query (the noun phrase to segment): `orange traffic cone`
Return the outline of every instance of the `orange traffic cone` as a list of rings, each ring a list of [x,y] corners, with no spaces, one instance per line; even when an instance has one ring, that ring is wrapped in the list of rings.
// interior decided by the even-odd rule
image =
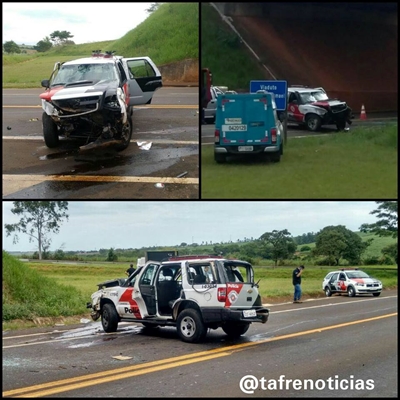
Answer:
[[[367,118],[365,109],[364,104],[362,104],[360,118],[362,120],[366,120]]]

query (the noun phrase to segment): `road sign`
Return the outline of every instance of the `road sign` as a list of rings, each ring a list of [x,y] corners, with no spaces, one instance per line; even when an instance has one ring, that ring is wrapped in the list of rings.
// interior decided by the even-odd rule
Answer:
[[[258,80],[256,81],[250,81],[250,93],[255,93],[259,90],[264,90],[274,93],[277,110],[282,111],[286,111],[287,101],[287,81],[277,81],[279,80],[265,81]]]

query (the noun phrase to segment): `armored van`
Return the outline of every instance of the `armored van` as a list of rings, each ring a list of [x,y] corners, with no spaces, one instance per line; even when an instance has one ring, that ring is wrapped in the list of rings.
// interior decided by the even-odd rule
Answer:
[[[226,162],[228,156],[250,155],[259,154],[268,154],[273,162],[279,162],[283,153],[283,128],[281,123],[278,119],[274,94],[263,91],[250,94],[237,94],[227,93],[219,95],[217,99],[217,105],[215,131],[214,158],[217,163],[221,163]]]

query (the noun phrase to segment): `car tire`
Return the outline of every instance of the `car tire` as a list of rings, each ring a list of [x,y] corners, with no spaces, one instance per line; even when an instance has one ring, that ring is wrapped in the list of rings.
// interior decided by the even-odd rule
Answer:
[[[325,293],[326,297],[328,297],[332,296],[332,292],[328,286],[326,287],[325,288]]]
[[[247,332],[250,326],[250,323],[242,324],[226,323],[222,328],[228,337],[234,339],[239,337]]]
[[[347,290],[348,296],[351,297],[355,297],[356,293],[356,292],[353,286],[349,286]]]
[[[376,297],[380,296],[381,292],[377,292],[379,293],[373,293],[373,296]]]
[[[127,122],[123,125],[121,135],[122,143],[116,146],[116,150],[118,151],[122,151],[126,149],[129,145],[131,140],[132,134],[132,121],[131,117],[128,112]]]
[[[315,132],[320,130],[322,124],[322,120],[321,119],[318,115],[314,114],[311,114],[307,115],[305,120],[307,128],[310,131]]]
[[[272,162],[280,162],[281,156],[283,153],[283,146],[281,143],[279,150],[276,152],[271,154],[271,158]]]
[[[52,120],[53,119],[49,116],[44,112],[43,111],[42,118],[43,134],[45,143],[48,148],[55,148],[59,146],[59,140],[58,129],[56,123]]]
[[[214,158],[217,163],[222,164],[220,163],[225,163],[226,161],[226,154],[220,154],[214,153]]]
[[[207,333],[207,330],[198,311],[194,309],[189,308],[183,310],[179,315],[177,319],[177,326],[178,334],[181,340],[188,343],[198,343],[204,340]]]
[[[118,315],[115,308],[113,304],[106,303],[103,307],[101,313],[101,320],[104,331],[108,333],[115,332],[117,331],[119,319]]]

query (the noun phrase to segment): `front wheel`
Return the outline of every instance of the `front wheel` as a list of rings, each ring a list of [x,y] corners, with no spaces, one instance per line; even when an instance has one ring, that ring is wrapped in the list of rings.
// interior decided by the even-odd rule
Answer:
[[[54,148],[58,147],[59,143],[59,139],[58,130],[57,126],[51,117],[49,116],[44,112],[43,111],[42,118],[42,122],[44,139],[45,143],[48,148]]]
[[[235,324],[231,323],[233,324],[227,324],[222,327],[223,331],[231,338],[237,338],[244,334],[249,330],[250,325],[249,323],[243,324]]]
[[[206,328],[198,311],[193,309],[184,309],[179,315],[177,320],[177,324],[178,334],[182,341],[190,343],[197,343],[202,341],[205,337],[207,332]]]
[[[115,308],[113,304],[105,304],[102,309],[101,318],[102,324],[104,331],[108,333],[112,332],[116,332],[118,327],[119,318]]]
[[[313,132],[314,132],[318,131],[321,127],[322,121],[320,117],[318,115],[314,114],[311,114],[307,116],[305,121],[308,129],[309,130]]]
[[[348,292],[348,296],[350,297],[354,297],[356,293],[354,288],[353,286],[349,286],[347,292]]]
[[[116,146],[116,151],[120,151],[124,150],[129,146],[132,135],[132,120],[130,114],[130,112],[128,112],[127,122],[123,125],[122,129],[121,136],[122,143]]]

